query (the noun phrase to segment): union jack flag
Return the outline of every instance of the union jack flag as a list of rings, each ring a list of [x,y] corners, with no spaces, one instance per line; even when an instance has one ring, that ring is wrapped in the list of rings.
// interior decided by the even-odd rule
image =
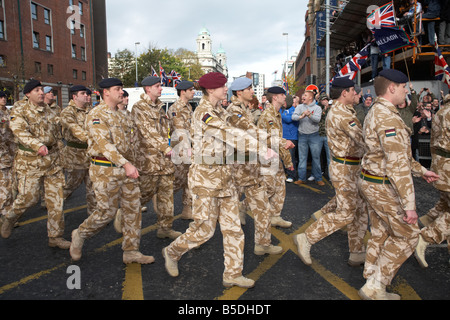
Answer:
[[[367,19],[369,28],[373,33],[373,29],[385,28],[396,27],[396,19],[395,14],[394,5],[393,1],[391,1],[371,13]]]
[[[172,70],[170,74],[172,77],[172,79],[175,85],[176,85],[181,82],[181,75],[174,70]]]
[[[287,96],[288,95],[290,94],[289,89],[289,85],[286,77],[285,75],[283,82],[283,88],[286,92]]]
[[[369,48],[371,44],[370,42],[344,66],[338,73],[335,77],[336,78],[348,77],[351,81],[355,79],[357,74],[362,68],[366,63],[369,56]]]
[[[157,72],[155,71],[153,67],[152,68],[152,76],[157,77],[159,76]]]
[[[169,82],[169,80],[166,74],[164,69],[162,67],[160,63],[160,72],[161,82],[163,86],[168,86]]]
[[[443,82],[447,84],[450,89],[450,69],[438,46],[436,44],[435,63],[435,79]]]

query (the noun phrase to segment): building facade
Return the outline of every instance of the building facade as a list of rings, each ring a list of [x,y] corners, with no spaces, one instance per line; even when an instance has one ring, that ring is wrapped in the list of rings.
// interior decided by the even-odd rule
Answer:
[[[106,19],[105,0],[0,0],[0,89],[6,89],[11,95],[11,100],[20,99],[22,90],[26,82],[31,79],[39,79],[44,85],[53,87],[60,105],[66,104],[69,99],[68,89],[75,84],[79,84],[95,89],[99,79],[107,76]]]
[[[227,56],[225,50],[220,46],[219,50],[214,55],[212,45],[212,40],[210,32],[204,27],[200,32],[196,40],[197,44],[197,49],[196,53],[200,64],[202,66],[202,70],[206,73],[215,72],[219,72],[223,74],[228,78]]]

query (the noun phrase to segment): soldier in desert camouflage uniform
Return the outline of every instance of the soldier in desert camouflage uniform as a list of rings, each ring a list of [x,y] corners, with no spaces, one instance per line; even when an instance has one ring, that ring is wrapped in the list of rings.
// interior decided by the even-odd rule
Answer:
[[[66,185],[64,189],[64,198],[67,199],[78,187],[84,181],[86,188],[87,210],[88,214],[91,215],[96,206],[95,194],[92,188],[92,183],[89,177],[90,158],[87,153],[88,145],[88,133],[85,128],[86,118],[92,108],[88,106],[87,92],[87,88],[83,86],[78,85],[71,88],[71,92],[72,98],[67,107],[61,112],[61,122],[63,129],[63,136],[67,143],[63,150],[62,162],[63,166],[66,170]]]
[[[0,143],[0,227],[6,214],[10,209],[13,202],[12,178],[13,172],[13,166],[15,151],[14,136],[9,126],[10,120],[10,111],[6,108],[7,96],[4,91],[0,91],[0,134],[1,138]]]
[[[174,194],[179,190],[183,190],[183,194],[182,198],[183,208],[181,216],[182,219],[192,219],[192,198],[188,186],[188,176],[191,159],[189,154],[192,147],[191,142],[190,131],[193,111],[189,101],[193,99],[195,92],[194,83],[189,81],[183,81],[176,86],[179,98],[169,109],[167,114],[170,120],[171,128],[171,146],[175,151],[172,157],[175,166],[174,183],[173,190]]]
[[[283,164],[289,170],[294,170],[293,164],[289,150],[296,146],[289,140],[283,139],[283,133],[281,113],[279,111],[285,102],[286,96],[286,91],[279,87],[273,87],[268,89],[267,97],[269,101],[258,122],[258,129],[262,130],[268,134],[268,145],[274,150],[279,150],[279,154],[283,163],[279,161],[278,169],[271,166],[262,165],[263,180],[266,187],[268,200],[271,210],[271,225],[286,228],[292,227],[292,223],[283,219],[281,215],[286,195],[286,186],[285,181],[286,179]],[[276,142],[277,146],[272,145],[272,142]]]
[[[439,178],[435,173],[427,170],[412,158],[410,135],[410,131],[401,118],[396,106],[404,101],[407,93],[406,86],[408,79],[402,72],[395,70],[383,70],[374,82],[377,99],[366,118],[363,133],[367,151],[362,160],[362,171],[359,186],[363,196],[368,201],[371,226],[371,237],[368,243],[364,271],[365,285],[360,289],[359,294],[363,300],[399,300],[401,296],[386,292],[386,286],[389,285],[403,263],[413,252],[418,242],[420,229],[417,224],[418,217],[416,211],[415,194],[412,173],[417,176],[422,176],[429,183]]]
[[[123,85],[119,79],[103,79],[99,84],[103,101],[87,115],[86,128],[88,132],[88,153],[92,158],[91,165],[89,171],[97,201],[97,208],[79,227],[72,232],[72,243],[70,249],[70,254],[73,260],[77,261],[81,259],[84,241],[94,236],[110,223],[114,218],[120,205],[122,211],[123,227],[123,239],[122,246],[124,264],[133,263],[147,264],[155,262],[153,257],[144,255],[139,251],[141,234],[141,223],[140,194],[138,180],[139,174],[137,168],[132,164],[134,160],[133,127],[130,126],[130,122],[125,121],[123,114],[117,109],[117,105],[123,102]]]
[[[3,238],[9,238],[14,225],[28,208],[36,204],[39,200],[39,192],[42,179],[44,184],[46,205],[48,210],[48,217],[47,228],[49,240],[49,246],[64,249],[69,249],[70,242],[63,239],[64,230],[63,197],[64,175],[59,163],[59,154],[58,149],[61,139],[60,126],[50,108],[44,101],[44,92],[41,83],[36,80],[32,80],[24,87],[24,93],[28,98],[15,105],[11,114],[10,127],[19,144],[15,160],[15,171],[18,183],[18,194],[3,224],[1,232]]]
[[[433,124],[430,144],[433,158],[431,170],[439,174],[440,178],[434,185],[440,192],[440,200],[432,210],[437,216],[434,220],[430,221],[428,225],[422,229],[419,238],[419,243],[415,252],[415,256],[421,266],[425,268],[428,267],[425,257],[426,247],[430,244],[439,244],[446,240],[450,247],[450,154],[450,94],[444,98],[444,105],[436,114],[433,120]]]
[[[365,254],[364,238],[368,224],[368,215],[366,210],[360,210],[364,205],[358,189],[358,183],[361,159],[364,153],[364,144],[361,126],[352,105],[356,94],[354,81],[344,78],[338,78],[333,82],[332,91],[332,99],[336,101],[328,114],[326,122],[328,142],[332,158],[330,165],[330,177],[336,192],[336,197],[329,202],[330,206],[336,203],[335,211],[322,216],[303,233],[294,236],[294,240],[298,247],[299,256],[306,265],[312,265],[310,254],[310,247],[343,227],[348,226],[348,239],[350,255],[349,264],[353,266],[364,264]]]
[[[273,254],[280,254],[283,249],[279,246],[273,246],[271,243],[271,211],[267,205],[267,194],[266,189],[261,172],[261,165],[256,161],[252,161],[248,156],[242,155],[246,158],[244,164],[240,163],[239,154],[237,158],[237,163],[232,166],[234,179],[238,190],[245,194],[247,205],[254,215],[255,225],[255,242],[254,251],[256,255]],[[237,79],[231,86],[232,93],[231,104],[227,107],[227,111],[230,115],[228,122],[234,127],[244,130],[250,135],[256,137],[257,135],[257,127],[254,123],[252,114],[248,107],[249,102],[252,100],[254,92],[252,86],[253,84],[251,79],[245,77]]]
[[[141,100],[136,103],[132,109],[131,114],[133,121],[136,125],[137,142],[136,143],[136,162],[140,175],[141,204],[144,206],[156,195],[158,222],[158,226],[157,237],[174,239],[182,234],[172,229],[174,218],[173,189],[174,171],[174,165],[170,159],[173,153],[172,149],[169,145],[169,132],[170,124],[164,108],[166,105],[159,100],[162,92],[161,79],[157,77],[147,77],[141,82],[145,92],[141,96]]]
[[[227,113],[220,105],[221,101],[225,99],[227,94],[226,77],[219,73],[209,73],[199,80],[204,96],[193,115],[194,144],[193,161],[189,173],[189,185],[193,198],[193,221],[186,232],[176,239],[167,247],[162,250],[166,269],[170,275],[174,277],[178,276],[178,262],[184,254],[208,241],[215,233],[217,220],[223,235],[224,259],[225,269],[223,275],[223,284],[228,287],[237,286],[249,288],[254,286],[254,281],[242,276],[243,260],[244,236],[238,215],[238,199],[237,192],[233,184],[231,168],[227,163],[226,155],[227,145],[234,149],[236,145],[233,137],[244,136],[244,131],[229,127],[226,123]],[[229,133],[231,139],[226,138]]]

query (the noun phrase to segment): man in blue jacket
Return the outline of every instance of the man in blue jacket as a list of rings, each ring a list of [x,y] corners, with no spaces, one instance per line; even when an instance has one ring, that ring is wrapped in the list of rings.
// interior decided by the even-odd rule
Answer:
[[[290,149],[291,157],[295,169],[298,165],[298,131],[299,121],[292,121],[292,116],[298,104],[299,98],[295,96],[287,95],[286,98],[286,104],[284,108],[279,110],[282,116],[283,134],[284,139],[292,141],[296,148]],[[297,181],[297,174],[296,170],[292,170],[292,171],[285,169],[287,176],[286,181],[290,183]]]

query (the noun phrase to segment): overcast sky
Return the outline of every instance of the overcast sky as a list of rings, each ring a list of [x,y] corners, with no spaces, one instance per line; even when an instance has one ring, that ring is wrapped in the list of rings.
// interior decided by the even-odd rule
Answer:
[[[184,48],[196,52],[196,39],[201,29],[205,27],[211,32],[214,54],[222,46],[227,54],[230,80],[234,77],[241,76],[248,71],[266,74],[266,86],[270,86],[274,78],[273,71],[282,71],[282,65],[286,59],[289,46],[289,57],[298,53],[304,41],[305,25],[305,15],[307,8],[307,0],[286,0],[282,1],[256,0],[163,0],[159,1],[115,0],[106,0],[108,28],[108,51],[114,55],[118,50],[128,49],[135,52],[135,42],[142,43],[138,48],[139,55],[152,45],[161,48],[173,49]],[[281,35],[288,32],[288,37]]]

